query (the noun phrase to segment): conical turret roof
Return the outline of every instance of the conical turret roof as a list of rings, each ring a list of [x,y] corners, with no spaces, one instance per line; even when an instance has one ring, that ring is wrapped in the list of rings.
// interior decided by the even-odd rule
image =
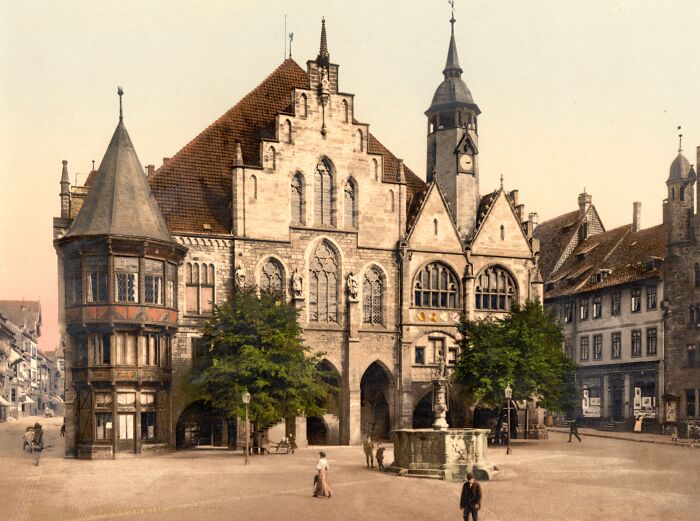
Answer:
[[[669,172],[669,176],[667,181],[675,181],[687,179],[691,166],[689,162],[682,153],[682,150],[679,150],[677,157],[673,161],[670,166]]]
[[[80,210],[66,236],[95,236],[100,235],[134,237],[169,242],[173,240],[156,200],[151,191],[148,181],[123,121],[121,117],[100,165],[94,184],[90,189]]]

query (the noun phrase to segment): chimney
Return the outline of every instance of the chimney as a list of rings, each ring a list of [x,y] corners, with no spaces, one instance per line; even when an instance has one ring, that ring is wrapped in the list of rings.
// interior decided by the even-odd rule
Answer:
[[[163,166],[167,165],[171,158],[169,157],[163,157]]]
[[[151,164],[146,166],[147,176],[149,179],[154,175],[155,167],[155,166]]]
[[[518,199],[519,191],[517,190],[512,190],[509,195],[513,205],[517,207],[518,203]]]
[[[518,220],[520,223],[524,222],[525,209],[525,205],[523,204],[519,204],[515,206],[515,209]]]
[[[586,193],[585,188],[583,193],[579,194],[578,198],[578,202],[580,213],[584,213],[588,210],[592,203],[592,197],[590,194]]]
[[[641,202],[633,202],[633,215],[632,228],[632,232],[638,232],[641,227]]]

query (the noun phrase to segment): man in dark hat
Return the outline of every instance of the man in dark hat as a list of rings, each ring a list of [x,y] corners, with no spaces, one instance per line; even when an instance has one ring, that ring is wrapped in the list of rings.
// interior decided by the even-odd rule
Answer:
[[[467,480],[463,485],[460,501],[460,507],[463,511],[464,520],[467,521],[471,512],[472,521],[477,521],[478,515],[481,505],[482,494],[480,484],[476,481],[473,473],[467,473]]]
[[[571,441],[572,436],[574,436],[579,440],[577,441],[581,442],[581,439],[578,433],[578,431],[577,424],[575,419],[572,419],[570,423],[570,429],[568,442],[572,442]]]

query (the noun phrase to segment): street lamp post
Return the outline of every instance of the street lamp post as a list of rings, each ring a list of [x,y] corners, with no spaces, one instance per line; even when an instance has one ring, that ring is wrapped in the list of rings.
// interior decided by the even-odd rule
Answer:
[[[511,407],[512,389],[509,383],[505,390],[505,394],[507,406],[507,437],[508,435],[507,442],[507,449],[506,453],[509,454],[511,453],[511,424],[510,413]]]
[[[249,425],[248,408],[251,398],[250,393],[246,392],[242,396],[242,401],[245,405],[245,419],[246,425],[245,434],[246,438],[245,455],[245,464],[248,465],[249,443],[250,439],[249,430]]]

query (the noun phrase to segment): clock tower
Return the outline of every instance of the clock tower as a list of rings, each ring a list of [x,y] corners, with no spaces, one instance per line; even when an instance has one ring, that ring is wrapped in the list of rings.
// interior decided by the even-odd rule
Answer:
[[[461,77],[463,71],[459,64],[457,49],[454,34],[455,19],[453,15],[451,19],[451,35],[446,64],[443,71],[444,79],[435,92],[430,108],[425,112],[428,120],[428,130],[427,177],[429,181],[436,181],[449,205],[450,212],[458,229],[461,238],[468,237],[474,229],[479,198],[478,179],[478,129],[477,118],[480,112],[467,86]]]

